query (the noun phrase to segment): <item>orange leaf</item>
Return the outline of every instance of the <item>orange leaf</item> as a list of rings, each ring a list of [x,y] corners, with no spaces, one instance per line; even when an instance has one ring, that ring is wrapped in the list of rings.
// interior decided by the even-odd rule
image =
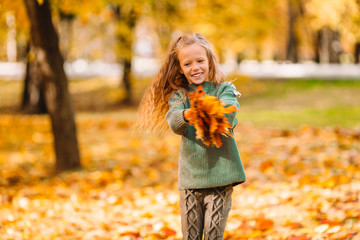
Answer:
[[[215,146],[219,147],[222,146],[222,140],[220,136],[221,135],[216,134],[218,135],[214,135],[215,139]]]
[[[288,222],[287,221],[286,226],[292,229],[302,228],[303,226],[301,223],[297,222]]]
[[[237,107],[235,106],[230,106],[225,108],[225,113],[231,113],[237,111]]]
[[[165,228],[162,228],[162,234],[165,236],[163,237],[168,237],[176,235],[176,231],[170,228],[167,227],[163,227]]]
[[[256,224],[256,228],[262,231],[266,231],[272,228],[273,228],[274,222],[270,219],[263,218],[259,218],[258,220],[257,218]]]
[[[131,231],[127,231],[119,234],[121,236],[129,236],[137,238],[140,237],[140,233],[138,232]]]
[[[272,167],[273,167],[273,162],[272,160],[268,160],[263,162],[259,165],[261,166],[259,167],[261,172],[264,172],[268,169]]]

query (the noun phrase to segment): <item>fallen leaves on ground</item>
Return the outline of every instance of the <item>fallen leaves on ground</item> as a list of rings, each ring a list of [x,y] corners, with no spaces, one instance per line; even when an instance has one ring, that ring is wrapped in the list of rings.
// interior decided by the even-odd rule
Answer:
[[[52,146],[52,136],[48,117],[42,116],[1,115],[0,122],[0,234],[2,239],[181,239],[181,232],[177,185],[177,159],[180,137],[170,133],[162,137],[148,136],[132,133],[129,129],[132,123],[113,113],[97,116],[80,115],[77,119],[78,130],[83,170],[53,176],[54,157]],[[224,239],[275,239],[294,240],[327,239],[360,239],[360,130],[336,127],[316,128],[307,125],[297,129],[273,129],[259,128],[249,124],[239,124],[235,129],[235,135],[247,176],[247,182],[234,188],[233,201]]]

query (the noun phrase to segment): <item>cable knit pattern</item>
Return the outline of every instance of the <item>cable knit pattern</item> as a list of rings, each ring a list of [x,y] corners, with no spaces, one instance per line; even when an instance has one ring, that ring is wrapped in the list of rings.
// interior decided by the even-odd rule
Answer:
[[[243,183],[246,179],[236,143],[233,138],[222,137],[223,144],[220,148],[212,147],[206,147],[201,141],[195,138],[195,128],[187,123],[183,116],[183,111],[189,108],[190,104],[188,98],[182,102],[183,97],[181,91],[177,91],[169,98],[169,110],[165,117],[172,131],[177,134],[182,135],[179,157],[179,173],[178,189],[194,189],[209,188]],[[212,82],[204,82],[203,87],[205,92],[210,95],[215,96],[227,106],[235,106],[239,108],[239,104],[237,100],[235,87],[231,83],[227,82],[223,83],[216,88]],[[231,125],[235,127],[238,121],[236,117],[236,112],[225,115]],[[195,91],[198,85],[190,84],[189,91]]]

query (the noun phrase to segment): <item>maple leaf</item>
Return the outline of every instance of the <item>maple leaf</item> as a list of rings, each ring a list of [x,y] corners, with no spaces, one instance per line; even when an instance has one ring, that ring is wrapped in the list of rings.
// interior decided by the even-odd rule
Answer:
[[[231,113],[237,111],[237,107],[233,106],[225,107],[225,104],[220,101],[217,97],[206,94],[201,84],[194,92],[190,92],[189,95],[190,105],[190,109],[186,112],[185,117],[189,122],[190,125],[194,126],[196,133],[196,139],[200,139],[207,146],[212,146],[221,147],[223,143],[220,135],[227,137],[232,137],[230,130],[232,127],[225,116],[225,114]]]

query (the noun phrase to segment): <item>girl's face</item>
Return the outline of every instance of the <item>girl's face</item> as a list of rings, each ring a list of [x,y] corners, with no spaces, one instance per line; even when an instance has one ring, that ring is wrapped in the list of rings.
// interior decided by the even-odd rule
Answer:
[[[178,54],[179,63],[181,68],[180,73],[185,75],[186,78],[190,84],[193,83],[198,85],[203,83],[204,81],[208,81],[209,69],[209,61],[206,52],[205,48],[197,44],[193,44],[186,46],[181,49]]]

